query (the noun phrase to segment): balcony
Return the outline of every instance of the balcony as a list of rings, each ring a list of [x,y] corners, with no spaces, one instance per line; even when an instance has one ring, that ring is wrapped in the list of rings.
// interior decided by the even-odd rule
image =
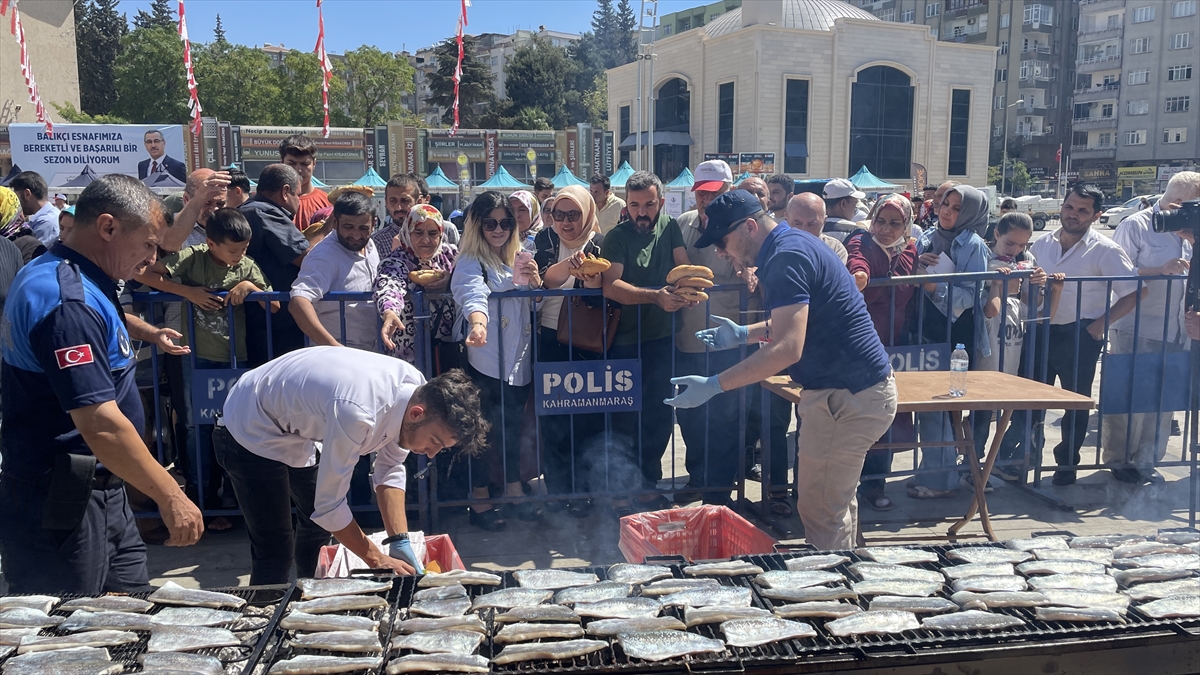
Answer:
[[[987,30],[986,25],[982,26],[978,24],[948,28],[944,30],[942,36],[942,41],[965,42],[974,42],[986,40]]]
[[[945,0],[944,7],[944,16],[954,18],[965,16],[973,16],[987,13],[988,9],[988,0]]]
[[[1106,117],[1102,116],[1083,118],[1076,118],[1072,119],[1072,130],[1116,128],[1118,116],[1114,114]]]
[[[1081,30],[1078,34],[1078,42],[1088,42],[1122,38],[1123,34],[1123,26],[1117,26],[1115,27],[1106,27],[1089,30]]]
[[[1095,5],[1106,4],[1114,4],[1119,2],[1123,3],[1124,0],[1079,0],[1079,4],[1082,8]]]
[[[1076,66],[1077,72],[1092,72],[1102,70],[1106,70],[1120,67],[1120,63],[1122,57],[1120,53],[1106,55],[1098,55],[1083,59],[1076,59]]]
[[[1071,160],[1115,158],[1116,145],[1102,146],[1073,145],[1070,150]]]
[[[1075,90],[1073,94],[1074,101],[1078,103],[1097,101],[1107,99],[1114,99],[1119,96],[1120,82],[1113,82],[1082,89]]]
[[[1021,50],[1022,55],[1026,54],[1035,55],[1033,54],[1050,55],[1052,52],[1050,45],[1042,45],[1036,44]]]

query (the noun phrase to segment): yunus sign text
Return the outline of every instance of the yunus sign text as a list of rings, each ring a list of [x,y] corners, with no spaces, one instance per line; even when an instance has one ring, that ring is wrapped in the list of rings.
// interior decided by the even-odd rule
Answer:
[[[537,415],[549,415],[610,412],[635,412],[640,410],[641,370],[639,361],[635,359],[623,360],[552,362],[540,362],[535,365],[535,403]]]

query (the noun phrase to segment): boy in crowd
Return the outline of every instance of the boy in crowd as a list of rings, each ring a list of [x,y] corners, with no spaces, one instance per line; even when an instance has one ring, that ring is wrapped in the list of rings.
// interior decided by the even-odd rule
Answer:
[[[302,134],[295,134],[284,139],[280,145],[281,163],[291,167],[299,173],[301,180],[299,195],[299,206],[293,217],[294,223],[301,232],[305,231],[313,221],[311,216],[318,211],[331,206],[326,193],[313,186],[313,174],[315,167],[317,148],[312,139]]]

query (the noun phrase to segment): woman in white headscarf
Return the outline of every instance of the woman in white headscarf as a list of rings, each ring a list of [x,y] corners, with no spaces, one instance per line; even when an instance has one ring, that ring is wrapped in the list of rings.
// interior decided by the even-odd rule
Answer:
[[[542,230],[544,221],[540,207],[535,196],[527,190],[518,190],[509,196],[510,206],[517,221],[519,238],[522,250],[532,253],[536,253],[536,247],[534,239],[538,232]]]

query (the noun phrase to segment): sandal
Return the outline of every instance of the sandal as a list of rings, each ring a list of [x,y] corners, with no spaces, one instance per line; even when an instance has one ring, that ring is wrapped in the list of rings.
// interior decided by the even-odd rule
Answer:
[[[791,517],[795,513],[786,493],[780,493],[770,494],[768,497],[770,504],[770,511],[772,515],[780,517]]]
[[[485,511],[477,512],[473,510],[469,510],[469,523],[477,526],[485,530],[494,532],[506,530],[507,524],[499,513],[498,509],[493,507]]]
[[[941,491],[918,485],[915,485],[907,489],[907,494],[910,498],[919,499],[936,499],[957,497],[960,490],[955,490]]]
[[[873,509],[877,511],[886,511],[891,510],[894,506],[894,504],[881,488],[862,495],[862,500],[866,503]]]

